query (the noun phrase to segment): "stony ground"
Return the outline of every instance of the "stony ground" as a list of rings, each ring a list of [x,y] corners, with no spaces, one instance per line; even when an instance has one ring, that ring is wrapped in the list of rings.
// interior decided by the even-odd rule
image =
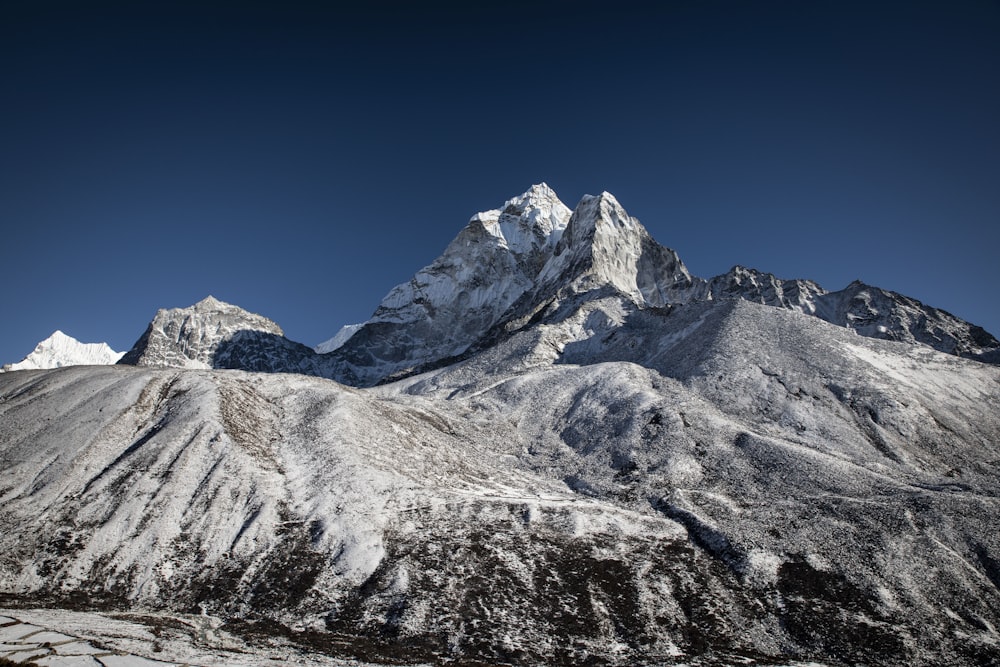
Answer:
[[[355,663],[319,655],[309,655],[287,646],[247,646],[233,636],[219,630],[211,619],[204,617],[129,616],[55,610],[0,610],[0,657],[16,663],[27,663],[48,667],[259,667],[263,665],[299,665],[305,667],[362,667],[362,663]]]

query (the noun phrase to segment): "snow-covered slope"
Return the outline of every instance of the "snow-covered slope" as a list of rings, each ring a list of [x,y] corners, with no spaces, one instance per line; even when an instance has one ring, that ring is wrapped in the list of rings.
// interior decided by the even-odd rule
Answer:
[[[82,343],[58,330],[38,344],[34,350],[20,362],[4,365],[0,372],[20,370],[48,369],[74,365],[104,365],[116,363],[124,353],[114,351],[105,343]]]
[[[364,325],[362,324],[352,324],[350,325],[345,325],[331,338],[316,345],[313,349],[318,353],[323,354],[334,351],[340,347]]]
[[[661,664],[698,659],[704,664],[786,664],[793,659],[840,663],[977,665],[1000,659],[999,543],[993,525],[1000,514],[1000,369],[916,346],[870,339],[799,312],[738,300],[696,302],[669,308],[641,308],[611,289],[570,296],[550,316],[455,364],[363,392],[301,375],[123,367],[75,368],[0,377],[0,454],[8,463],[0,488],[0,589],[21,603],[73,605],[85,594],[88,607],[206,613],[251,636],[278,632],[324,651],[371,660],[529,664]]]

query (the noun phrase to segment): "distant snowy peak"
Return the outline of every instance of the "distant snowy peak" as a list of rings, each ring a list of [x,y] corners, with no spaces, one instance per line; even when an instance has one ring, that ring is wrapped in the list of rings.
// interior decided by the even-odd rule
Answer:
[[[206,369],[216,367],[216,357],[224,344],[238,334],[245,336],[245,332],[258,332],[274,337],[283,338],[283,331],[276,323],[266,318],[209,296],[191,307],[159,310],[143,335],[118,363],[141,366],[163,366]]]
[[[829,293],[817,299],[816,315],[829,322],[850,328],[864,336],[902,342],[923,344],[947,353],[981,359],[995,363],[1000,362],[1000,341],[980,327],[969,323],[945,311],[928,306],[912,298],[887,290],[854,281],[843,290]]]
[[[331,338],[314,346],[315,353],[323,354],[331,352],[343,346],[356,332],[362,328],[363,323],[358,324],[345,325]]]
[[[34,350],[20,362],[4,365],[0,371],[7,371],[45,369],[76,365],[108,365],[116,363],[125,353],[115,351],[105,343],[82,343],[58,330],[38,344]]]

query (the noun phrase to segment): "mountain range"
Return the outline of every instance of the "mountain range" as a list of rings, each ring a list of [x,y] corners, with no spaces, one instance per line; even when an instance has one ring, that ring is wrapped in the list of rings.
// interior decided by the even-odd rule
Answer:
[[[1000,342],[981,328],[905,296],[855,281],[840,291],[829,292],[810,280],[789,280],[740,266],[708,280],[692,276],[674,251],[655,242],[637,219],[630,217],[612,195],[586,196],[571,212],[547,185],[540,184],[496,209],[478,213],[436,260],[387,294],[368,321],[347,327],[313,351],[285,339],[278,324],[210,297],[188,309],[162,310],[121,363],[143,366],[195,366],[320,375],[353,386],[371,386],[433,368],[484,349],[525,326],[534,326],[565,303],[591,298],[599,290],[612,290],[627,309],[673,308],[698,302],[738,299],[813,315],[867,337],[925,345],[943,352],[995,363],[1000,361]]]
[[[148,611],[183,622],[186,614],[206,615],[241,636],[368,662],[403,664],[781,664],[976,665],[1000,663],[1000,501],[1000,342],[980,328],[899,294],[856,282],[838,291],[741,267],[707,280],[692,276],[675,252],[661,245],[609,193],[584,197],[572,212],[544,184],[472,218],[441,256],[386,296],[368,321],[347,328],[316,349],[288,340],[275,322],[210,297],[189,308],[161,310],[119,364],[17,372],[0,375],[0,600],[12,605]]]

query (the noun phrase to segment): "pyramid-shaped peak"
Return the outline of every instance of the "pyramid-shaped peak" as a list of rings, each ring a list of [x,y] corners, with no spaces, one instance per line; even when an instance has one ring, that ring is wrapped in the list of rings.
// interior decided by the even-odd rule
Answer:
[[[621,205],[615,196],[611,193],[607,191],[603,191],[597,195],[585,194],[578,205],[588,204],[589,205],[600,205],[604,204],[615,207],[621,207]]]
[[[211,295],[209,295],[192,306],[197,310],[201,311],[216,310],[234,306],[218,299]]]
[[[552,188],[545,182],[540,182],[542,183],[532,185],[524,194],[526,196],[532,195],[540,197],[546,197],[557,198],[556,194]]]
[[[544,182],[532,185],[528,190],[518,197],[513,198],[511,201],[521,200],[522,201],[550,201],[548,202],[560,201],[554,190]]]
[[[141,337],[119,362],[126,365],[183,367],[192,368],[211,368],[215,357],[221,346],[238,334],[245,332],[256,332],[275,337],[283,337],[283,332],[278,324],[263,316],[208,296],[192,306],[185,308],[160,309]]]
[[[544,182],[532,186],[522,194],[506,201],[500,212],[504,214],[535,219],[542,217],[567,218],[570,212],[554,191]]]
[[[637,219],[629,215],[625,209],[611,193],[604,191],[598,195],[584,195],[573,212],[570,222],[570,226],[573,230],[573,235],[578,238],[591,235],[601,228],[607,231],[634,230],[645,234],[645,229]]]

